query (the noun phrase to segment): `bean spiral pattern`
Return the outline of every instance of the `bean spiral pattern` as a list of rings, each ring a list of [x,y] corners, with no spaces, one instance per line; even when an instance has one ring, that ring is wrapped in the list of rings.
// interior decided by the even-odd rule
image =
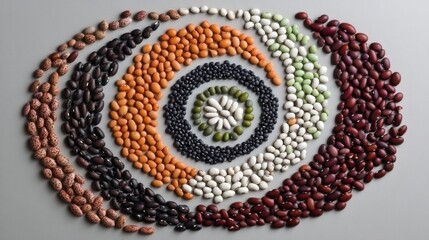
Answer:
[[[105,135],[99,127],[103,106],[103,88],[117,72],[119,62],[132,54],[132,50],[158,28],[159,21],[141,30],[137,29],[109,42],[103,47],[89,55],[86,63],[77,63],[63,93],[65,105],[63,130],[68,134],[66,141],[74,154],[78,155],[77,162],[87,170],[87,177],[92,179],[92,189],[101,193],[97,198],[91,190],[83,188],[84,178],[74,172],[74,167],[65,156],[60,153],[57,136],[54,131],[54,123],[57,119],[55,112],[59,106],[58,96],[58,79],[67,73],[69,64],[77,58],[77,51],[103,37],[105,31],[127,26],[131,20],[131,13],[126,11],[121,14],[121,20],[101,23],[98,30],[89,28],[66,44],[59,47],[58,52],[45,59],[33,76],[38,79],[52,67],[57,69],[49,78],[49,82],[41,83],[37,80],[31,85],[32,98],[24,107],[23,113],[27,118],[26,130],[31,137],[30,145],[35,157],[44,167],[43,173],[64,202],[69,204],[71,212],[77,217],[85,214],[90,223],[101,223],[105,226],[121,228],[125,232],[153,233],[153,228],[125,224],[125,215],[117,214],[116,209],[140,222],[156,223],[160,226],[173,225],[177,231],[200,230],[204,226],[222,226],[232,231],[256,225],[270,224],[271,228],[293,227],[300,223],[301,218],[320,216],[327,211],[344,209],[354,190],[360,191],[375,178],[381,178],[393,169],[396,158],[396,146],[403,143],[407,126],[402,125],[402,107],[398,105],[404,96],[394,88],[401,82],[400,73],[390,71],[390,63],[381,44],[369,43],[366,35],[358,32],[351,24],[338,22],[324,15],[312,21],[305,12],[297,13],[295,17],[303,22],[313,33],[319,47],[327,54],[331,54],[331,63],[335,66],[334,78],[341,92],[341,100],[335,120],[336,125],[326,143],[320,146],[318,152],[308,165],[304,165],[279,187],[268,191],[260,198],[250,198],[243,202],[235,202],[227,209],[220,209],[215,205],[200,205],[192,212],[188,206],[168,201],[148,187],[133,178],[120,159],[112,154],[103,141]],[[312,125],[294,122],[299,114],[299,107],[313,109],[305,104],[319,102],[321,112],[329,94],[317,94],[326,90],[314,82],[316,78],[322,80],[326,70],[318,65],[314,50],[310,48],[310,55],[302,48],[296,48],[289,42],[283,47],[270,41],[269,50],[275,55],[284,56],[287,67],[294,66],[286,71],[289,83],[292,105],[285,108],[297,112],[282,128],[291,129],[296,125],[303,125],[302,142],[305,136],[317,137],[317,130],[310,130]],[[196,170],[175,161],[162,144],[158,146],[160,135],[151,134],[155,144],[148,143],[146,152],[157,153],[153,159],[146,154],[141,163],[139,155],[132,166],[143,169],[150,160],[169,158],[170,170],[180,169],[175,177],[167,173],[159,175],[164,169],[155,169],[150,166],[148,172],[162,183],[168,183],[174,178],[169,188],[185,199],[193,198],[190,190],[197,194],[198,177],[213,175],[225,177],[218,188],[225,187],[224,193],[211,195],[217,203],[235,194],[222,171],[210,170],[207,175],[197,175]],[[199,8],[171,10],[164,14],[149,13],[150,17],[165,22],[187,14],[205,12],[211,15],[217,14],[232,19],[243,16],[246,28],[250,29],[258,23],[262,26],[262,19],[273,19],[277,24],[265,21],[278,29],[285,23],[280,16],[262,12],[258,9],[233,12],[204,6]],[[264,69],[274,85],[280,85],[279,78],[263,55],[242,54],[244,58]],[[210,53],[235,55],[240,50],[227,48],[232,44],[220,36],[219,42],[224,50]],[[154,109],[159,96],[146,99],[153,109],[145,109],[149,124],[155,120]],[[203,65],[199,70],[215,66],[227,70],[241,68],[226,62]],[[116,82],[128,101],[133,100],[127,94],[132,86],[125,84],[126,79]],[[301,65],[281,54],[302,54]],[[157,48],[146,45],[142,53],[153,55]],[[264,89],[262,81],[257,81],[259,87],[252,91],[270,92],[269,88]],[[270,160],[275,154],[268,152],[263,155],[261,162]],[[135,15],[134,20],[142,20],[147,12],[140,11]],[[277,108],[276,103],[267,102],[269,114]],[[252,183],[261,182],[261,176],[250,174]],[[110,201],[111,209],[105,210],[102,206],[103,200]],[[173,63],[170,71],[180,69],[179,62]],[[258,28],[264,37],[270,28]],[[203,22],[201,28],[214,28],[215,26]],[[167,78],[167,73],[162,78],[166,81],[172,80],[174,73]],[[295,29],[291,28],[288,37],[293,39]],[[298,40],[305,45],[307,40],[301,35]],[[173,113],[174,108],[167,107],[167,116]],[[64,51],[70,46],[76,50],[70,53]],[[112,128],[122,125],[118,118]],[[230,174],[235,176],[240,170],[232,169]],[[232,29],[225,27],[222,31],[232,33]],[[152,186],[159,186],[158,182],[153,181]],[[148,89],[158,89],[155,84]],[[318,88],[317,93],[309,85]],[[255,157],[248,161],[260,161]],[[252,85],[253,81],[241,83]],[[315,110],[314,116],[318,115],[319,111]]]

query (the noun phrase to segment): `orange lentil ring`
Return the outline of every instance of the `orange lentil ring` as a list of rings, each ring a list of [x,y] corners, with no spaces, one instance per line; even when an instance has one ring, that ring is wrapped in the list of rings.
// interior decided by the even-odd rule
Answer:
[[[152,182],[152,186],[160,187],[164,184],[169,184],[167,189],[175,192],[178,196],[188,200],[193,198],[192,193],[184,193],[180,187],[197,174],[198,169],[188,166],[171,155],[167,147],[162,143],[161,136],[156,130],[159,105],[158,101],[162,96],[162,89],[168,88],[168,82],[174,79],[175,72],[181,71],[182,65],[189,66],[193,60],[201,58],[221,56],[227,54],[231,56],[240,55],[254,65],[263,69],[274,85],[279,85],[281,80],[274,71],[272,65],[262,53],[253,45],[254,39],[229,26],[220,26],[204,21],[199,25],[190,24],[183,28],[178,30],[171,28],[159,37],[159,42],[152,45],[147,44],[142,47],[141,54],[134,57],[134,64],[124,76],[115,83],[119,90],[115,99],[111,104],[111,119],[109,126],[117,140],[116,143],[122,146],[121,154],[132,162],[134,167],[142,170],[155,178]]]

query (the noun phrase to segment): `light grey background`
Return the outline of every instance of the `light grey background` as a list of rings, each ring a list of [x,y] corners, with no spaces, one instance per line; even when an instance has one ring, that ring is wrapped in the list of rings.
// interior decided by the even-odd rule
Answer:
[[[43,58],[75,33],[90,25],[96,25],[101,19],[114,20],[124,9],[165,11],[172,8],[207,5],[232,9],[257,7],[263,10],[281,13],[292,20],[295,12],[305,10],[314,18],[324,13],[334,18],[351,23],[360,31],[368,34],[371,40],[382,43],[392,64],[392,69],[401,73],[403,81],[397,89],[404,92],[405,97],[402,103],[405,124],[409,126],[405,142],[398,150],[398,160],[393,171],[381,180],[367,185],[365,191],[354,194],[346,209],[340,212],[330,212],[319,218],[303,220],[300,225],[292,229],[271,230],[268,226],[245,229],[235,233],[212,227],[199,232],[176,233],[170,228],[156,228],[156,233],[148,238],[153,239],[165,239],[173,237],[177,239],[254,239],[268,237],[275,239],[391,239],[426,239],[429,215],[429,208],[427,203],[429,179],[427,172],[429,165],[425,152],[426,145],[428,109],[426,72],[428,48],[427,13],[428,5],[418,0],[400,1],[283,1],[268,0],[260,1],[217,1],[212,4],[208,1],[118,1],[96,0],[53,1],[45,0],[32,1],[0,0],[0,24],[2,32],[0,36],[0,75],[1,83],[0,104],[2,113],[0,117],[0,240],[29,239],[139,239],[143,236],[125,234],[119,231],[88,224],[85,219],[72,217],[64,204],[59,201],[44,179],[40,177],[41,165],[31,159],[31,153],[26,146],[27,137],[24,131],[24,119],[21,115],[22,106],[30,97],[27,91],[32,72]],[[339,93],[332,82],[328,85],[333,94],[329,107],[332,113],[320,140],[310,143],[307,162],[315,152],[319,144],[326,140],[332,126]],[[220,17],[199,16],[187,17],[175,22],[163,25],[155,35],[159,35],[168,27],[182,27],[191,22],[198,23],[204,19],[217,23],[228,23]],[[269,188],[276,187],[301,164],[284,174],[279,174]],[[106,100],[111,99],[116,91],[112,83],[106,87]],[[83,51],[80,59],[101,46],[97,44]],[[143,182],[149,183],[149,178],[133,170],[134,175]],[[160,190],[168,199],[177,200],[171,193]],[[232,61],[251,67],[239,58],[235,57]],[[108,140],[109,145],[117,154],[120,149]],[[202,199],[196,199],[187,204],[195,207]],[[130,61],[123,62],[118,78]],[[107,34],[107,39],[118,36],[120,32]],[[263,193],[254,193],[238,199],[242,200],[250,196],[259,196]],[[208,165],[186,162],[206,169]],[[192,68],[187,68],[175,76],[181,76]],[[146,26],[148,22],[133,25],[139,27]],[[221,203],[224,208],[234,200]],[[227,24],[239,27],[238,21]],[[321,63],[329,64],[326,56]],[[104,117],[102,124],[106,125],[108,119]],[[196,61],[192,66],[199,64],[206,61]],[[68,150],[63,147],[63,151],[68,154]],[[156,41],[153,36],[149,42]],[[258,43],[259,50],[264,47]],[[108,136],[110,131],[104,127]],[[236,160],[234,164],[243,160]]]

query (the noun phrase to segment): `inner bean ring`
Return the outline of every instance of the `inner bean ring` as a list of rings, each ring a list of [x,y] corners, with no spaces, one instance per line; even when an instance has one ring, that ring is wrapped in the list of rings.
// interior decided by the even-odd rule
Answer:
[[[165,110],[166,132],[172,136],[174,142],[174,146],[184,155],[196,161],[204,161],[211,164],[220,163],[224,161],[230,161],[242,155],[250,153],[263,142],[267,140],[269,134],[274,128],[277,118],[278,99],[272,93],[271,89],[264,85],[262,80],[255,76],[253,72],[244,69],[239,65],[231,64],[227,61],[221,64],[217,63],[204,64],[198,67],[177,81],[173,86]],[[228,80],[230,79],[235,80],[239,83],[255,93],[258,97],[258,102],[261,107],[261,119],[253,134],[245,141],[232,147],[228,146],[227,147],[211,146],[204,144],[191,130],[191,124],[185,119],[186,111],[185,106],[189,97],[194,89],[198,87],[202,84],[214,80]]]
[[[237,87],[218,86],[214,87],[209,87],[208,89],[197,95],[193,105],[192,114],[193,125],[198,126],[198,130],[203,132],[203,136],[210,136],[214,131],[213,141],[236,141],[243,133],[245,128],[250,127],[254,117],[253,113],[253,104],[252,100],[248,99],[249,94],[240,90]],[[209,99],[216,95],[220,95],[222,96],[219,101],[213,98],[213,102],[210,104]],[[222,115],[221,109],[227,111],[228,117]],[[232,128],[233,130],[229,132],[221,131],[222,130],[228,130]],[[203,116],[207,121],[200,120]],[[245,108],[243,109],[239,104],[241,103]],[[214,118],[215,121],[209,120]],[[241,120],[241,127],[239,123]],[[218,124],[222,121],[221,125]]]

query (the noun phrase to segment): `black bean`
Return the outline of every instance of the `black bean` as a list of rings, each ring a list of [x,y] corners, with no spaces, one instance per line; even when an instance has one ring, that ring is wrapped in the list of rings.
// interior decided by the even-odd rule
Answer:
[[[146,27],[142,32],[142,36],[144,39],[148,39],[150,36],[153,30],[151,27]]]

